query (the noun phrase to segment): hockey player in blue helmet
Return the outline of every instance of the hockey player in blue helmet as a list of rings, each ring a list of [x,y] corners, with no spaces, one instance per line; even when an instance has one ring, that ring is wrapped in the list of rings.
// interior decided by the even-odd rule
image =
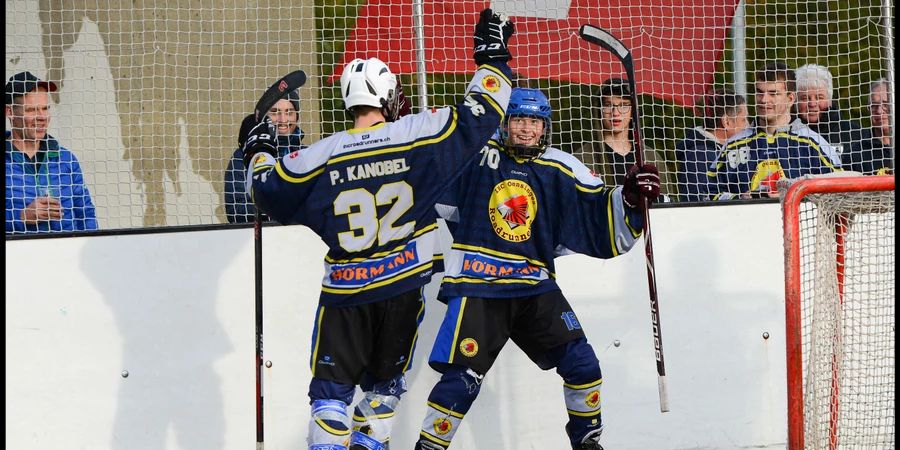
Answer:
[[[515,88],[512,92],[507,112],[500,129],[500,144],[513,156],[520,159],[532,159],[541,155],[550,144],[552,110],[548,99],[540,90],[527,88]]]
[[[572,308],[556,282],[554,257],[577,252],[605,260],[627,252],[642,234],[642,197],[652,201],[659,195],[659,174],[652,165],[632,167],[624,187],[607,186],[572,155],[549,146],[552,110],[545,94],[535,89],[514,88],[497,139],[487,142],[477,163],[469,164],[436,209],[446,221],[454,240],[445,258],[445,272],[438,298],[448,306],[429,358],[429,365],[443,375],[430,392],[416,450],[443,450],[450,447],[454,436],[479,393],[482,382],[490,382],[486,375],[507,341],[511,339],[542,370],[554,369],[560,375],[568,418],[565,431],[574,450],[601,450],[600,364]]]

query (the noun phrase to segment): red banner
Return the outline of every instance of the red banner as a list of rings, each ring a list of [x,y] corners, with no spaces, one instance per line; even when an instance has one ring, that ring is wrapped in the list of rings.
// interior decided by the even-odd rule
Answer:
[[[692,105],[695,97],[708,89],[716,62],[720,58],[738,0],[573,0],[560,11],[540,6],[540,11],[498,11],[509,13],[515,22],[516,32],[509,46],[514,57],[510,65],[519,75],[539,79],[547,78],[585,84],[598,84],[610,77],[623,75],[622,66],[604,51],[582,40],[578,35],[580,25],[587,23],[609,30],[632,51],[639,93],[657,96],[685,105]],[[346,43],[344,59],[334,73],[338,76],[344,64],[354,58],[379,57],[397,73],[413,73],[417,71],[413,19],[413,0],[370,0],[360,11],[355,27]],[[471,58],[472,35],[478,12],[491,5],[483,1],[424,0],[424,34],[426,70],[430,73],[469,73],[475,68]],[[533,17],[539,15],[550,16],[554,14],[562,18]],[[534,1],[521,3],[535,7]]]

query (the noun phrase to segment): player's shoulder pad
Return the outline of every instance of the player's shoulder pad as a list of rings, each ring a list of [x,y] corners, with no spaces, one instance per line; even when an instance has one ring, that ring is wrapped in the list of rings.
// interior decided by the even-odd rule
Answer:
[[[738,141],[742,141],[747,139],[754,135],[757,131],[754,127],[749,127],[728,139],[723,146],[728,147]]]
[[[407,115],[390,124],[388,134],[392,142],[410,142],[424,138],[435,137],[443,131],[453,116],[453,109],[450,107],[443,107],[439,108],[429,108],[424,111]]]
[[[569,176],[574,178],[580,183],[591,186],[598,186],[603,185],[602,180],[590,171],[579,159],[572,155],[559,149],[552,147],[548,147],[540,157],[535,160],[543,165],[553,167]]]
[[[315,142],[303,149],[295,151],[286,155],[281,159],[283,168],[293,175],[303,175],[313,171],[326,164],[331,157],[335,149],[341,148],[341,142],[346,139],[347,132],[339,132]]]

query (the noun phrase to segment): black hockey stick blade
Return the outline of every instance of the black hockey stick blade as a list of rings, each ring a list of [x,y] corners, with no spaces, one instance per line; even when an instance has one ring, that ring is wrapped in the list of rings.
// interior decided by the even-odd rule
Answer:
[[[303,86],[307,80],[307,76],[303,70],[297,70],[286,75],[279,80],[264,92],[256,104],[254,112],[254,116],[258,122],[262,121],[265,115],[277,101],[281,99],[287,94]]]
[[[580,36],[587,41],[600,46],[615,54],[627,67],[632,67],[632,59],[631,54],[627,47],[618,39],[609,32],[601,28],[587,24],[583,24],[579,31]]]

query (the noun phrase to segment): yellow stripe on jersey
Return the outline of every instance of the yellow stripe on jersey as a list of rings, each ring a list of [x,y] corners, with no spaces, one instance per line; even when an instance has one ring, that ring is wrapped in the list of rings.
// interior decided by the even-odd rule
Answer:
[[[612,208],[613,202],[609,201],[607,203],[607,223],[614,225],[610,226],[608,232],[609,232],[610,246],[612,252],[614,257],[619,256],[619,252],[616,244],[615,237],[615,225],[613,210]]]
[[[384,286],[422,272],[433,268],[433,261],[429,261],[429,262],[406,272],[402,272],[378,282],[355,288],[341,288],[325,286],[322,286],[322,291],[327,293],[347,295],[361,292]]]
[[[275,169],[279,176],[286,181],[293,183],[302,183],[316,177],[324,172],[324,166],[321,167],[305,175],[300,177],[296,177],[287,173],[283,166],[281,160],[275,165]]]
[[[469,283],[492,284],[496,283],[503,284],[517,284],[515,283],[534,285],[539,283],[544,280],[509,278],[497,279],[499,278],[490,279],[467,277],[457,277],[445,276],[442,280],[443,283],[457,284],[458,283]],[[550,273],[550,278],[555,279],[555,275]]]
[[[799,136],[789,134],[789,133],[780,132],[775,134],[775,137],[785,137],[791,140],[807,144],[814,148],[818,154],[823,163],[828,167],[833,170],[835,169],[829,158],[825,156],[820,147],[816,142],[810,139]]]
[[[452,134],[457,126],[458,118],[458,112],[452,107],[452,117],[449,125],[443,133],[437,136],[416,141],[400,146],[389,146],[373,150],[349,154],[329,159],[326,164],[330,165],[349,160],[374,156],[408,151],[414,148],[439,142],[446,139]]]
[[[570,177],[574,177],[574,173],[567,167],[557,162],[553,161],[546,160],[540,159],[534,159],[533,162],[539,164],[556,168],[561,171],[565,174]]]
[[[346,130],[348,134],[353,134],[361,132],[377,130],[385,126],[387,122],[381,122],[368,127],[352,128]]]
[[[480,92],[473,92],[473,94],[477,94],[482,96],[489,103],[492,108],[494,108],[501,117],[501,121],[505,113],[504,109],[490,96]]]
[[[501,71],[494,67],[489,65],[482,65],[477,68],[477,70],[479,70],[484,69],[492,72],[503,79],[505,81],[509,84],[511,85],[512,83],[510,79],[504,74]]]
[[[601,192],[608,187],[602,184],[595,186],[589,186],[581,183],[570,168],[558,162],[549,160],[538,159],[532,159],[534,163],[555,168],[561,171],[566,175],[575,179],[576,183],[575,185],[578,190],[583,192],[592,194]]]
[[[487,248],[462,244],[453,243],[450,248],[454,249],[469,250],[495,256],[523,261],[527,261],[532,264],[541,267],[547,267],[544,263],[540,261],[531,259],[523,256],[510,253],[501,252]]]

